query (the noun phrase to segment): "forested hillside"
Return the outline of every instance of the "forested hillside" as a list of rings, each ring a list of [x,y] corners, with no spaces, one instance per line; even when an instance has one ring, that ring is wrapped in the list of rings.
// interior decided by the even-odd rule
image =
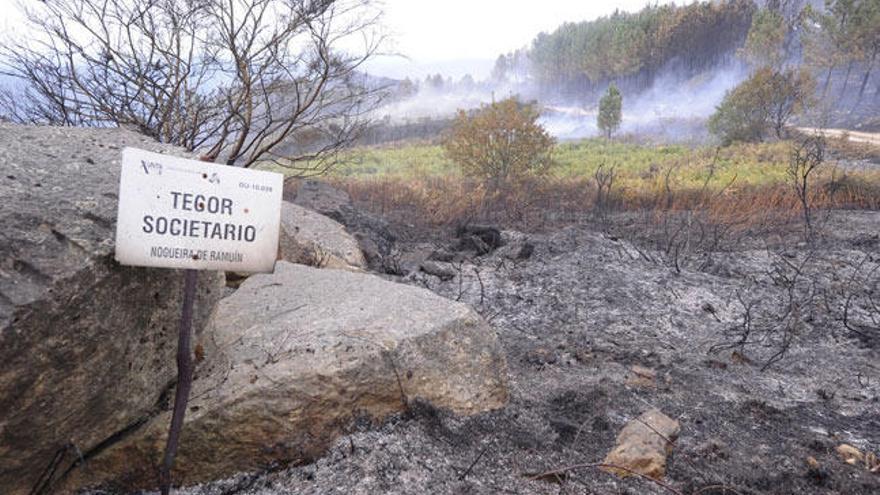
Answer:
[[[549,33],[539,33],[528,48],[498,57],[494,73],[495,79],[513,82],[533,81],[542,95],[554,94],[563,97],[594,95],[613,81],[627,94],[632,95],[650,89],[660,76],[674,75],[680,81],[737,64],[752,71],[762,67],[799,66],[810,70],[816,80],[820,96],[832,106],[846,106],[849,113],[861,101],[876,101],[880,92],[880,79],[873,74],[880,49],[880,0],[771,0],[758,2],[751,0],[722,0],[679,5],[650,5],[635,13],[617,11],[608,16],[589,21],[566,23]]]
[[[805,47],[803,61],[817,71],[824,71],[823,96],[827,95],[836,72],[837,74],[841,98],[846,97],[852,79],[857,73],[859,81],[858,91],[855,95],[855,103],[860,102],[867,92],[880,51],[880,0],[837,0],[827,2],[825,11],[807,9],[805,27],[803,39]],[[880,99],[880,79],[875,79],[874,100]]]
[[[649,6],[636,13],[616,12],[610,16],[591,21],[564,24],[552,33],[542,33],[535,39],[529,52],[532,74],[541,83],[569,89],[588,89],[603,85],[612,78],[627,87],[644,89],[650,86],[660,70],[668,68],[692,74],[705,70],[731,58],[746,39],[757,6],[750,0],[732,0],[715,3],[696,3],[681,7],[671,5]]]

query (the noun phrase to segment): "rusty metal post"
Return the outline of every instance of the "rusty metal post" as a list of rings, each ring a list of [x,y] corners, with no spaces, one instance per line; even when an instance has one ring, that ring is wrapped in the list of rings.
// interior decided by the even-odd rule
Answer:
[[[180,323],[177,356],[178,377],[171,423],[160,473],[160,487],[162,495],[169,495],[171,486],[171,471],[177,451],[193,377],[192,338],[191,340],[193,310],[197,284],[197,270],[187,269],[184,275],[184,285],[183,304]]]

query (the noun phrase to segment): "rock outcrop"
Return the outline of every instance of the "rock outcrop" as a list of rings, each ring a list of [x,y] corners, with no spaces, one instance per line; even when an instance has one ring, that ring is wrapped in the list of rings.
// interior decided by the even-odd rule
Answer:
[[[342,225],[328,217],[297,205],[286,201],[282,204],[280,246],[280,258],[287,261],[321,268],[360,269],[366,268],[366,262],[356,239],[349,234]]]
[[[0,491],[7,494],[27,493],[37,486],[50,487],[54,479],[48,473],[61,474],[81,457],[87,458],[135,426],[144,423],[165,407],[164,401],[176,373],[175,358],[182,278],[178,271],[120,267],[113,259],[119,166],[122,147],[128,146],[185,156],[180,150],[123,130],[0,125],[0,307]],[[216,274],[203,273],[196,308],[195,329],[200,329],[222,291],[222,279]]]
[[[351,197],[345,192],[335,188],[326,183],[314,180],[302,180],[293,188],[289,188],[284,199],[340,221],[351,214],[349,210],[353,210]]]
[[[285,189],[284,199],[333,219],[343,225],[347,231],[356,238],[370,269],[381,272],[396,273],[400,270],[393,255],[396,239],[385,220],[355,208],[351,198],[346,192],[335,188],[328,184],[314,180],[305,180],[297,183],[291,183]]]
[[[220,302],[201,340],[206,358],[198,370],[175,468],[175,480],[185,484],[204,481],[277,463],[305,462],[320,454],[357,417],[377,419],[407,409],[414,398],[457,413],[470,414],[500,408],[508,398],[506,360],[493,330],[469,306],[451,301],[423,289],[389,282],[372,275],[340,270],[323,270],[279,261],[274,274],[251,276],[233,295]],[[79,487],[93,482],[118,483],[124,489],[155,486],[155,465],[160,458],[169,419],[165,413],[92,460],[87,469],[72,474],[68,487]]]

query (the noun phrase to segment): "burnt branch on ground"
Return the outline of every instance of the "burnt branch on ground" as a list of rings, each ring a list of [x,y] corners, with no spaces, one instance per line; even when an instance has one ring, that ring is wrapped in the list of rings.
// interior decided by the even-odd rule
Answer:
[[[710,354],[733,349],[744,356],[752,349],[760,350],[761,370],[765,370],[783,359],[797,337],[803,333],[807,322],[811,322],[815,320],[814,309],[817,297],[817,282],[807,275],[807,268],[813,260],[813,253],[808,253],[800,260],[791,261],[785,253],[773,253],[767,252],[775,259],[771,267],[765,275],[777,290],[774,297],[768,297],[753,290],[756,281],[752,280],[736,293],[736,300],[741,309],[738,324],[723,331],[727,341],[716,345],[710,349]]]

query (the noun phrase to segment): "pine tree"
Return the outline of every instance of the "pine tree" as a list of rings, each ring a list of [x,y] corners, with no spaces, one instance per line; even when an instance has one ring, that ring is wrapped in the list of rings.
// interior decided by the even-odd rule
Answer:
[[[740,50],[740,55],[755,67],[769,66],[775,68],[781,68],[786,61],[785,44],[788,31],[784,17],[779,12],[764,7],[755,14],[744,45]]]
[[[597,126],[605,135],[609,139],[611,139],[612,134],[620,128],[622,117],[622,96],[615,84],[612,83],[608,88],[604,96],[600,99],[599,106],[599,111],[597,117]]]

